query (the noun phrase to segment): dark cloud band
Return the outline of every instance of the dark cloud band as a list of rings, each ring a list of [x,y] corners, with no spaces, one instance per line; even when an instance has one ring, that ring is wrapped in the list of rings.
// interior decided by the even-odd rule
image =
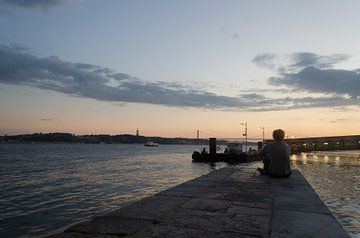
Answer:
[[[307,67],[298,72],[287,74],[283,74],[277,77],[273,77],[269,79],[269,83],[276,85],[285,85],[300,90],[304,90],[312,92],[326,93],[331,94],[347,95],[355,99],[360,97],[360,76],[359,72],[354,71],[350,70],[330,69],[321,69],[313,67]]]
[[[31,86],[42,89],[51,90],[75,96],[92,98],[103,101],[110,101],[133,102],[157,104],[163,105],[176,106],[211,107],[243,107],[247,106],[247,102],[232,97],[220,96],[209,92],[201,91],[197,91],[188,87],[173,83],[159,82],[147,82],[123,73],[118,73],[104,67],[95,65],[69,62],[64,61],[57,57],[53,57],[39,58],[29,53],[21,47],[7,46],[0,46],[0,82],[8,84],[25,85]]]
[[[54,56],[42,58],[34,55],[22,47],[0,45],[0,83],[19,85],[25,85],[46,90],[51,90],[73,96],[91,98],[102,101],[144,103],[180,107],[192,107],[218,109],[233,110],[259,111],[280,110],[315,107],[327,107],[357,105],[358,99],[350,98],[345,98],[341,96],[331,97],[320,97],[314,98],[310,97],[296,98],[286,97],[281,95],[277,98],[269,98],[255,91],[243,92],[237,97],[233,97],[220,95],[202,90],[197,90],[191,87],[180,84],[160,81],[156,82],[149,82],[124,73],[115,72],[108,68],[96,65],[70,62],[62,60]],[[287,79],[279,77],[271,79],[273,84],[289,85]]]
[[[21,7],[26,8],[31,8],[29,9],[36,8],[40,8],[47,9],[59,6],[65,3],[68,0],[0,0],[0,5],[11,6]]]
[[[341,54],[327,55],[323,56],[307,52],[301,52],[289,55],[285,57],[280,57],[273,54],[262,54],[255,57],[253,61],[257,66],[273,69],[277,72],[277,75],[269,78],[268,82],[273,85],[280,86],[285,86],[296,90],[312,92],[316,93],[333,94],[340,96],[350,97],[354,99],[355,104],[359,105],[360,91],[360,74],[359,70],[354,70],[334,69],[335,65],[349,59],[349,55]],[[276,62],[281,62],[283,60],[283,64],[279,64]]]

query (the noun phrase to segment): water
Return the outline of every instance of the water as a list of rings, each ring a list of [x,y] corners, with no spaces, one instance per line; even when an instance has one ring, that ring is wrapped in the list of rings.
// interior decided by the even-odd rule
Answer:
[[[11,237],[23,235],[36,236],[50,234],[65,226],[75,222],[84,220],[105,212],[113,210],[127,203],[150,195],[207,173],[216,167],[202,164],[195,164],[191,162],[191,153],[199,147],[185,146],[162,145],[157,148],[149,148],[142,145],[100,144],[91,145],[79,144],[0,144],[0,237]],[[226,166],[220,163],[217,167]]]
[[[199,146],[162,145],[156,148],[149,148],[141,145],[101,144],[90,145],[80,144],[0,144],[0,237],[33,236],[44,236],[61,230],[70,224],[88,219],[92,217],[115,209],[128,203],[153,194],[207,173],[215,169],[226,166],[223,162],[213,165],[195,163],[191,163],[191,153],[195,150],[199,150]],[[359,163],[344,163],[345,157],[334,159],[330,156],[327,160],[320,156],[316,158],[312,155],[293,157],[293,166],[299,167],[310,182],[347,230],[355,237],[359,237],[360,231],[359,222]],[[259,163],[240,165],[257,168]],[[353,158],[349,161],[359,161]]]
[[[292,157],[293,165],[299,168],[305,176],[308,181],[335,216],[352,237],[360,238],[360,150],[355,151],[342,151],[320,152],[308,154],[294,155]]]

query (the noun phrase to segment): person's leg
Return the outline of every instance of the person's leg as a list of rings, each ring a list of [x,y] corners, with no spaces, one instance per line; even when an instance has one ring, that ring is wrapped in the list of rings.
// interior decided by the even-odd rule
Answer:
[[[256,169],[261,173],[259,174],[266,175],[267,175],[267,171],[261,168]]]
[[[263,160],[263,170],[266,171],[266,174],[270,173],[269,172],[270,159],[268,158],[267,158]]]
[[[263,168],[259,168],[257,169],[260,173],[260,174],[264,175],[268,175],[268,173],[270,161],[267,157],[266,159],[263,159]]]

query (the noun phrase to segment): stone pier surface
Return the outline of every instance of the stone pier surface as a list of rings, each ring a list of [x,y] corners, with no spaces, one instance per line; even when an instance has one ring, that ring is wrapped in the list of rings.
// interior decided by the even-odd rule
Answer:
[[[289,179],[270,178],[266,176],[254,175],[254,170],[243,168],[223,168],[146,198],[114,211],[86,222],[75,225],[60,233],[50,237],[131,237],[135,238],[146,237],[204,237],[208,238],[215,237],[224,238],[247,237],[289,238],[294,237],[332,237],[340,238],[349,236],[298,170],[294,170],[292,175]]]

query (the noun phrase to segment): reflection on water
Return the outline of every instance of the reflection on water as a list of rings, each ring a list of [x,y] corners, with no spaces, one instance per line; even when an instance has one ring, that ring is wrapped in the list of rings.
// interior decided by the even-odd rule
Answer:
[[[291,159],[294,166],[299,168],[312,186],[352,237],[360,237],[360,163],[359,159],[360,155],[360,151],[355,152],[353,151],[345,151],[341,152],[337,152],[304,154],[296,155],[292,155]],[[347,153],[351,154],[349,157]]]
[[[298,154],[294,154],[291,156],[291,160],[300,162],[303,164],[307,164],[309,159],[311,163],[316,163],[316,162],[329,164],[333,164],[337,165],[342,164],[356,165],[360,164],[360,150],[355,150],[351,151],[347,151],[339,152],[341,151],[322,152],[304,153]]]

